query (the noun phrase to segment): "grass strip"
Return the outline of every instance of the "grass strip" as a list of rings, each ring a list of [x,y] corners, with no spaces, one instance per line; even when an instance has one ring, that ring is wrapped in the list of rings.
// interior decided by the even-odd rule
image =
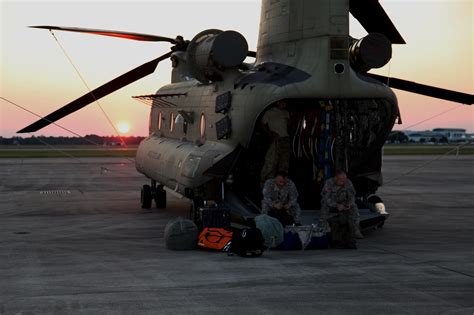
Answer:
[[[459,148],[457,151],[454,146],[393,146],[384,146],[384,155],[440,155],[445,154],[450,151],[449,155],[454,155],[458,154],[463,155],[470,155],[474,154],[474,146],[468,146]]]
[[[0,150],[0,158],[54,158],[56,157],[61,158],[73,156],[78,158],[83,157],[135,157],[136,153],[136,150],[69,150],[58,151],[52,150]]]

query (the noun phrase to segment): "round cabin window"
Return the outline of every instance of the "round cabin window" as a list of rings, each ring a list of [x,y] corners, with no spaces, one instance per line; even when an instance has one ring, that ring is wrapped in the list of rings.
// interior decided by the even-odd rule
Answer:
[[[173,112],[171,113],[170,114],[170,132],[173,132],[175,123],[175,117]]]
[[[162,118],[162,113],[163,112],[159,111],[158,116],[157,124],[157,128],[160,132],[162,126],[162,122],[163,116]]]
[[[200,123],[200,135],[202,139],[205,135],[206,127],[206,122],[204,113],[201,114]]]

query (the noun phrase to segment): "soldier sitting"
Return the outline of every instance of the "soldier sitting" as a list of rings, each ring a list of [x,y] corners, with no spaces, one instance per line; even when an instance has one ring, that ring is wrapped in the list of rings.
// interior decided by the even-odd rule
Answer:
[[[334,177],[326,181],[321,193],[321,219],[326,220],[331,225],[333,243],[337,247],[356,249],[356,242],[355,238],[362,238],[359,227],[359,214],[355,199],[356,192],[351,182],[344,171],[338,170]],[[336,213],[337,215],[331,217],[330,213]]]
[[[266,180],[263,190],[262,213],[276,218],[281,222],[283,226],[295,224],[299,224],[301,210],[297,202],[298,194],[295,184],[287,177],[287,173],[283,171],[279,171],[275,177],[270,179]]]

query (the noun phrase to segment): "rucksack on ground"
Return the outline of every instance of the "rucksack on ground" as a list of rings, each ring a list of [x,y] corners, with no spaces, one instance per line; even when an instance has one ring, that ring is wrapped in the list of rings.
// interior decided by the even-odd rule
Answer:
[[[255,216],[255,223],[257,228],[261,231],[265,241],[264,245],[268,248],[275,248],[283,242],[284,238],[284,228],[280,221],[277,219],[265,214]]]
[[[195,249],[198,237],[198,229],[196,225],[193,221],[180,217],[168,221],[164,231],[164,235],[166,248],[174,250],[190,250]]]
[[[208,228],[206,227],[200,232],[198,240],[198,246],[205,249],[220,251],[229,251],[233,237],[233,232],[228,231],[223,228]]]
[[[238,255],[242,257],[260,257],[263,253],[266,248],[264,244],[264,239],[261,232],[258,228],[247,228],[234,232],[230,249],[230,252]]]
[[[299,236],[298,233],[286,229],[284,233],[284,238],[283,242],[275,249],[282,250],[301,250],[302,248],[302,244]]]

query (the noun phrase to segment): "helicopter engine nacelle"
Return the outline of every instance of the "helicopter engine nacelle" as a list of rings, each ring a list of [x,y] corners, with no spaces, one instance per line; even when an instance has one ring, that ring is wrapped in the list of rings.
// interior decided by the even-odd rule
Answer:
[[[371,33],[366,36],[354,42],[349,48],[350,56],[350,63],[352,68],[357,71],[364,72],[374,68],[380,68],[387,64],[391,58],[392,54],[391,42],[383,35],[379,33]]]
[[[219,81],[223,79],[223,73],[229,69],[236,68],[242,64],[248,53],[248,45],[246,40],[240,33],[233,31],[225,31],[210,29],[196,35],[189,44],[186,57],[190,73],[196,79],[203,83],[207,83],[215,81]]]

